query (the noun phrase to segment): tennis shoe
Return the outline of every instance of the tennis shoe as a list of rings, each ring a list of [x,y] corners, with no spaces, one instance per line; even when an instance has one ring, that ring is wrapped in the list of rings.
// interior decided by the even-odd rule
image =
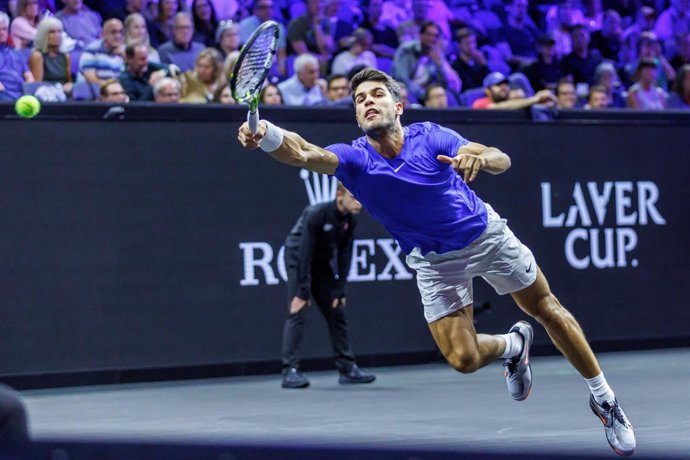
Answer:
[[[636,441],[633,428],[616,400],[605,402],[602,404],[597,403],[593,395],[590,395],[589,405],[592,410],[599,418],[603,423],[607,440],[613,450],[618,454],[622,456],[629,456],[633,454],[636,446]]]
[[[284,388],[304,388],[308,387],[310,383],[306,376],[297,369],[293,367],[286,370],[284,373],[281,386]]]
[[[523,340],[523,347],[521,352],[516,356],[505,360],[504,365],[505,369],[504,374],[509,392],[512,398],[518,401],[524,400],[530,395],[532,384],[532,377],[531,368],[529,362],[529,353],[533,338],[533,330],[530,324],[525,321],[519,321],[512,326],[509,333],[516,332],[522,336]]]

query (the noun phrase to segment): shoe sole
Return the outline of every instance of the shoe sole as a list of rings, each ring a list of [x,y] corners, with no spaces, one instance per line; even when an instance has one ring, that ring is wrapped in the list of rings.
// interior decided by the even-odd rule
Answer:
[[[298,385],[292,384],[284,384],[284,383],[280,385],[282,388],[291,389],[298,389],[305,388],[309,387],[310,384],[309,383],[303,384],[296,384]]]
[[[353,381],[344,381],[339,379],[339,384],[344,385],[364,384],[371,383],[375,381],[376,379],[374,376],[373,378],[365,380]]]

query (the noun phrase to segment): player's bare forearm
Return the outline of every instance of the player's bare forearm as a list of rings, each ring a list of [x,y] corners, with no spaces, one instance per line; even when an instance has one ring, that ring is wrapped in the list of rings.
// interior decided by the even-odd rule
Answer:
[[[459,153],[467,153],[481,156],[484,161],[481,170],[494,174],[499,174],[509,169],[511,165],[510,157],[499,149],[494,147],[488,147],[481,144],[470,142],[460,149]]]
[[[276,150],[269,153],[273,158],[279,161],[290,165],[304,168],[318,173],[327,174],[334,174],[338,164],[338,159],[336,155],[320,147],[310,143],[303,139],[299,134],[285,130],[283,130],[284,136],[281,146]]]
[[[306,141],[299,134],[285,130],[261,120],[257,133],[252,133],[246,122],[239,128],[238,139],[245,148],[254,149],[260,147],[270,150],[269,154],[278,161],[294,166],[302,167],[315,172],[330,175],[335,173],[338,165],[338,157],[333,153]],[[271,148],[267,148],[268,143],[272,144]]]

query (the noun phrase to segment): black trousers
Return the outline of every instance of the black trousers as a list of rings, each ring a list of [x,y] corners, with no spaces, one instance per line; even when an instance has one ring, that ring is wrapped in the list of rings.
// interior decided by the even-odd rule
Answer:
[[[335,356],[335,365],[340,372],[348,372],[355,362],[349,339],[347,321],[343,307],[332,308],[333,282],[321,282],[317,281],[312,280],[311,292],[312,296],[311,303],[316,304],[327,323],[329,330],[333,352]],[[287,269],[288,279],[288,316],[284,326],[282,348],[282,364],[283,370],[293,367],[299,368],[299,354],[307,311],[306,306],[296,313],[290,315],[289,310],[290,303],[298,291],[297,272],[297,267],[288,265]]]

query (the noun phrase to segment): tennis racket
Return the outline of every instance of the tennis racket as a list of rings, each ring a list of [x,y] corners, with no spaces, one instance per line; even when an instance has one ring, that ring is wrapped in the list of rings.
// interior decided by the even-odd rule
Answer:
[[[236,101],[245,103],[249,106],[249,110],[247,119],[250,130],[255,134],[258,130],[259,115],[258,110],[260,93],[264,81],[272,65],[277,47],[279,35],[279,25],[274,21],[266,21],[253,33],[241,50],[230,80],[230,86],[233,97]]]

